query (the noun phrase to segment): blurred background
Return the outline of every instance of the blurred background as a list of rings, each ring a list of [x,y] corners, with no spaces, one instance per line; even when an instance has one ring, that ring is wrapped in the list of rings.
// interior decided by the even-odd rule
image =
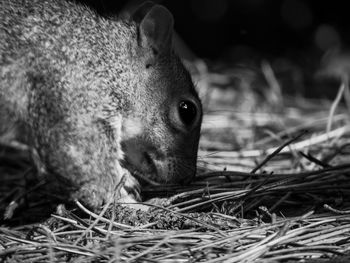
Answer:
[[[163,4],[172,12],[175,18],[175,29],[186,42],[199,56],[214,59],[235,56],[238,50],[252,49],[256,51],[276,55],[282,55],[291,50],[310,49],[317,51],[324,51],[333,45],[347,44],[349,40],[349,22],[347,5],[346,1],[331,1],[321,0],[317,1],[295,0],[200,0],[178,1],[164,0],[162,1],[153,1]],[[131,1],[121,0],[117,1],[105,0],[82,0],[104,14],[118,12],[131,3],[136,6],[143,1]]]
[[[307,97],[318,97],[333,98],[339,85],[339,75],[344,75],[350,66],[350,56],[346,51],[350,38],[346,1],[331,1],[321,0],[317,1],[297,0],[191,0],[185,1],[158,0],[154,1],[167,7],[175,17],[175,29],[178,34],[176,46],[180,55],[192,62],[198,58],[205,62],[208,69],[215,72],[229,67],[240,68],[234,73],[238,79],[255,77],[248,82],[259,82],[259,73],[262,61],[268,61],[285,94],[297,94]],[[81,0],[102,14],[123,14],[128,13],[144,1],[140,0],[121,0],[117,1],[105,0]]]

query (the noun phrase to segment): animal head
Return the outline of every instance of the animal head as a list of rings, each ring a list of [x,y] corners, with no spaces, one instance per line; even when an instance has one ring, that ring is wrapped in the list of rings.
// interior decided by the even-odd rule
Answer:
[[[134,75],[137,80],[135,96],[132,113],[126,117],[123,127],[126,132],[122,133],[131,135],[124,138],[122,143],[125,154],[126,163],[143,174],[147,175],[148,179],[163,183],[185,183],[192,179],[195,174],[198,145],[202,115],[202,107],[190,76],[180,60],[172,49],[173,18],[167,8],[147,2],[133,14],[133,19],[137,24],[137,39],[132,60]]]

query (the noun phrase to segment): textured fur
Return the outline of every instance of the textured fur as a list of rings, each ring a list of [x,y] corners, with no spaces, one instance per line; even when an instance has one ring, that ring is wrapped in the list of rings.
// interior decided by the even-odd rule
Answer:
[[[12,131],[16,137],[36,149],[45,168],[63,185],[67,188],[70,195],[81,199],[92,207],[97,207],[115,195],[114,190],[123,175],[127,175],[127,181],[118,198],[129,200],[128,193],[137,188],[135,179],[130,175],[130,171],[137,170],[153,180],[160,182],[179,182],[194,175],[201,117],[196,126],[183,132],[174,127],[174,121],[169,114],[171,107],[177,107],[177,101],[189,97],[197,103],[200,113],[200,104],[189,75],[171,48],[162,47],[156,53],[154,45],[162,41],[139,31],[139,23],[131,21],[114,21],[103,18],[84,6],[61,0],[0,0],[0,133]],[[161,13],[168,20],[167,13],[159,7],[153,14]],[[151,157],[152,163],[146,162],[144,153]]]

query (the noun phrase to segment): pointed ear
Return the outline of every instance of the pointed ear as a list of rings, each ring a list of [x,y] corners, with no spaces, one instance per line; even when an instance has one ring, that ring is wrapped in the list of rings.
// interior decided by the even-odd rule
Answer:
[[[142,20],[150,10],[156,4],[151,1],[145,1],[147,2],[143,2],[140,6],[139,5],[135,11],[134,9],[133,15],[132,13],[131,19],[137,23],[140,24]]]
[[[164,7],[159,5],[155,5],[151,2],[146,2],[135,12],[133,17],[136,22],[139,22],[139,28],[140,40],[141,46],[146,47],[152,48],[155,53],[163,53],[171,50],[172,40],[174,20],[172,14]]]

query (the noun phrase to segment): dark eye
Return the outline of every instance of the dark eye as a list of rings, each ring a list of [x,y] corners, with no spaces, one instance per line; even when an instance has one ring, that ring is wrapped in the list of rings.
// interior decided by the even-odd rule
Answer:
[[[197,109],[193,102],[187,101],[181,101],[179,104],[179,115],[183,123],[188,126],[192,124],[196,118],[197,113]]]

